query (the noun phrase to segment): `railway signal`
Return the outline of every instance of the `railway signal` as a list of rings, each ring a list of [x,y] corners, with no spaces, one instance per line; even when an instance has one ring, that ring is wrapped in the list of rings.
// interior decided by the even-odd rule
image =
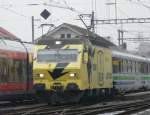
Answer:
[[[41,13],[40,15],[46,20],[51,14],[48,10],[44,9]]]

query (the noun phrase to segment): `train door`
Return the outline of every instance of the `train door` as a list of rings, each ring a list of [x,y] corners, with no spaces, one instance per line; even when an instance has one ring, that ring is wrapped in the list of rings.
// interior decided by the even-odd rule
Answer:
[[[98,50],[98,56],[97,60],[98,68],[97,73],[98,81],[97,79],[98,85],[102,87],[104,84],[104,53],[101,49],[99,52]]]

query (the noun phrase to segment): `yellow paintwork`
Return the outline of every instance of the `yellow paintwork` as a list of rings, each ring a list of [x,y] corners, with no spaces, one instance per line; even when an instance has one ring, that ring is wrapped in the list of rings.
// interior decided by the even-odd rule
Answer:
[[[94,47],[93,45],[93,49],[95,48],[95,56],[92,57],[92,63],[95,64],[96,68],[95,71],[93,70],[91,87],[92,89],[95,88],[111,88],[113,87],[112,84],[113,86],[112,81],[113,83],[112,78],[112,65],[111,67],[112,63],[111,65],[112,62],[111,53],[110,49],[100,47]],[[103,52],[101,58],[100,56],[100,52]],[[101,76],[102,75],[104,76]]]
[[[109,50],[111,49],[94,46],[91,47],[93,54],[94,55],[89,55],[87,50],[88,48],[88,46],[84,47],[86,46],[83,44],[73,44],[69,45],[65,45],[62,49],[77,49],[78,51],[78,57],[77,62],[68,63],[70,64],[65,68],[64,69],[63,74],[64,72],[68,72],[67,74],[63,75],[57,79],[53,80],[48,71],[52,71],[51,72],[56,68],[57,63],[37,63],[36,58],[36,53],[38,49],[43,49],[47,46],[43,45],[44,46],[40,45],[35,47],[35,58],[33,64],[33,74],[34,84],[41,84],[41,83],[45,84],[46,87],[45,90],[50,91],[52,86],[59,85],[63,86],[65,90],[68,83],[73,83],[77,84],[80,90],[92,89],[99,88],[112,88],[112,68],[111,51]],[[88,76],[87,64],[88,58],[91,60],[92,67],[91,71],[92,71],[90,76]],[[76,75],[76,77],[70,77],[70,73],[75,73]],[[44,74],[44,78],[40,78],[39,75],[40,74]],[[101,51],[103,54],[102,56],[100,53]],[[100,59],[101,57],[101,61]]]

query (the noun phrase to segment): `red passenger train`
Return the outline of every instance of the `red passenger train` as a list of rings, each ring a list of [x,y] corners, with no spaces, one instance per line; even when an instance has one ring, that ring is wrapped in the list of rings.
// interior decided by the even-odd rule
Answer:
[[[27,97],[31,97],[33,94],[33,90],[32,83],[33,85],[32,78],[32,58],[31,49],[31,45],[27,44],[25,44],[19,41],[15,41],[0,39],[0,100],[9,100],[11,101],[23,99]]]

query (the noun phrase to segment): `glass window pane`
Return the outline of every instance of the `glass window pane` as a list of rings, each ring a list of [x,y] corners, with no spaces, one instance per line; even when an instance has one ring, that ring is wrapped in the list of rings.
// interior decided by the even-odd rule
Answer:
[[[39,50],[37,54],[37,61],[40,62],[64,62],[62,63],[67,62],[76,62],[77,60],[78,51],[75,49],[62,49],[58,50],[52,49],[54,50]]]

